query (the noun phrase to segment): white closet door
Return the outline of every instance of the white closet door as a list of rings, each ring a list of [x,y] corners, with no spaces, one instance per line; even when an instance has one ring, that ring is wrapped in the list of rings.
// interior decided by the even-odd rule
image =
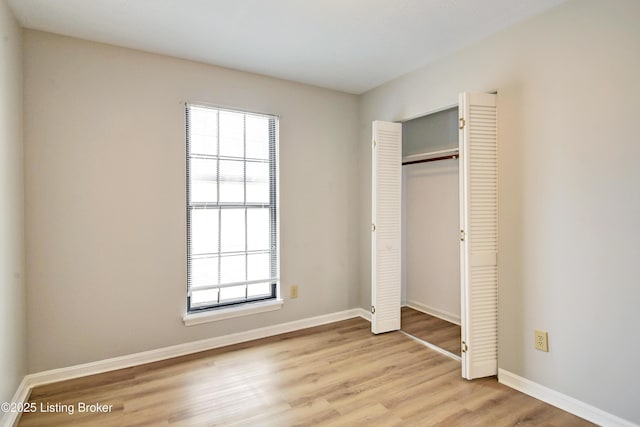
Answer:
[[[396,123],[373,121],[372,173],[372,309],[372,332],[376,334],[400,329],[401,281],[401,202],[402,124]]]
[[[497,128],[496,95],[462,93],[460,97],[460,128],[459,148],[461,157],[460,178],[461,216],[461,262],[462,365],[462,377],[469,379],[497,375]]]

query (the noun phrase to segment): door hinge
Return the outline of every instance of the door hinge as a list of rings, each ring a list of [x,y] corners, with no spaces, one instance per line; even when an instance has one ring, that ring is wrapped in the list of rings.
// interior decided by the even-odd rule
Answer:
[[[465,241],[465,234],[464,230],[460,230],[460,241]]]
[[[462,341],[461,344],[461,351],[462,353],[466,353],[468,350],[468,346],[465,341]]]
[[[376,142],[375,138],[372,142],[373,147],[375,148],[376,146]]]
[[[376,227],[375,224],[372,223],[371,226],[371,231],[374,232],[375,232]]]
[[[375,314],[375,306],[372,305],[371,308],[371,313],[374,314]]]
[[[459,129],[464,129],[465,125],[466,127],[466,122],[464,118],[459,118]]]

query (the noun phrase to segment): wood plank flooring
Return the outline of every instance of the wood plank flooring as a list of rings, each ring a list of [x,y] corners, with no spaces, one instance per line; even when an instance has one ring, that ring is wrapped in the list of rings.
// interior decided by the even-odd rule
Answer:
[[[401,307],[401,329],[406,332],[422,340],[426,341],[452,353],[459,356],[461,355],[461,327],[441,319],[419,311],[409,307]]]
[[[19,425],[26,426],[341,426],[375,425],[380,426],[586,426],[591,424],[579,418],[497,383],[495,378],[467,381],[460,378],[460,363],[427,348],[399,332],[372,336],[368,321],[356,318],[345,321],[173,359],[34,388],[30,400],[37,405],[66,405],[74,408],[74,413],[37,412],[24,414]],[[108,413],[77,413],[78,403],[113,405]]]

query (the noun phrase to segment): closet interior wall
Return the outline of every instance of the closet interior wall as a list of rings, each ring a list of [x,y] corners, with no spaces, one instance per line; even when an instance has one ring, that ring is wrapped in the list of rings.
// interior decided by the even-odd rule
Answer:
[[[458,184],[459,164],[458,159],[450,159],[405,165],[402,169],[402,305],[407,305],[459,324],[460,319],[459,190]],[[458,107],[439,112],[404,122],[403,126],[402,157],[429,152],[458,148]]]

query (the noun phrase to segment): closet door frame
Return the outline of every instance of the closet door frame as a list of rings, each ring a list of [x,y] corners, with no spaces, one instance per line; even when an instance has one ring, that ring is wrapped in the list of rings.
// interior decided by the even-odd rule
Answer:
[[[460,121],[459,132],[460,259],[462,377],[468,379],[497,375],[497,154],[496,95],[463,93],[459,97],[459,103],[403,120],[407,121],[457,107]],[[401,260],[397,263],[396,238],[381,240],[376,232],[377,213],[381,204],[379,187],[384,178],[379,180],[378,170],[390,165],[397,156],[398,173],[401,173],[401,123],[374,121],[372,131],[372,333],[379,333],[400,329]],[[482,205],[487,202],[484,195],[486,191],[492,192],[494,210],[490,215],[495,232],[495,248],[487,248],[486,241],[474,246],[476,239],[489,229],[480,229],[477,234],[478,226],[484,219],[477,221],[479,209],[475,212],[476,224],[472,223],[473,207]],[[394,126],[400,126],[399,156],[395,150],[392,157],[387,157],[387,164],[380,164],[376,139],[380,138],[380,130],[387,130]],[[473,154],[487,148],[482,129],[484,117],[472,116],[472,106],[476,112],[487,106],[492,106],[494,110],[493,127],[493,154]],[[476,184],[486,179],[481,171],[493,164],[493,188]],[[394,183],[384,191],[397,191],[400,198],[402,188]],[[392,268],[385,270],[392,273],[382,280],[380,273],[384,268],[384,262]],[[400,199],[397,203],[397,220],[401,221]],[[487,284],[485,277],[488,266],[493,268]],[[474,124],[480,123],[478,134],[473,130]],[[393,274],[397,274],[397,280],[390,278]],[[395,203],[393,197],[386,201]]]

